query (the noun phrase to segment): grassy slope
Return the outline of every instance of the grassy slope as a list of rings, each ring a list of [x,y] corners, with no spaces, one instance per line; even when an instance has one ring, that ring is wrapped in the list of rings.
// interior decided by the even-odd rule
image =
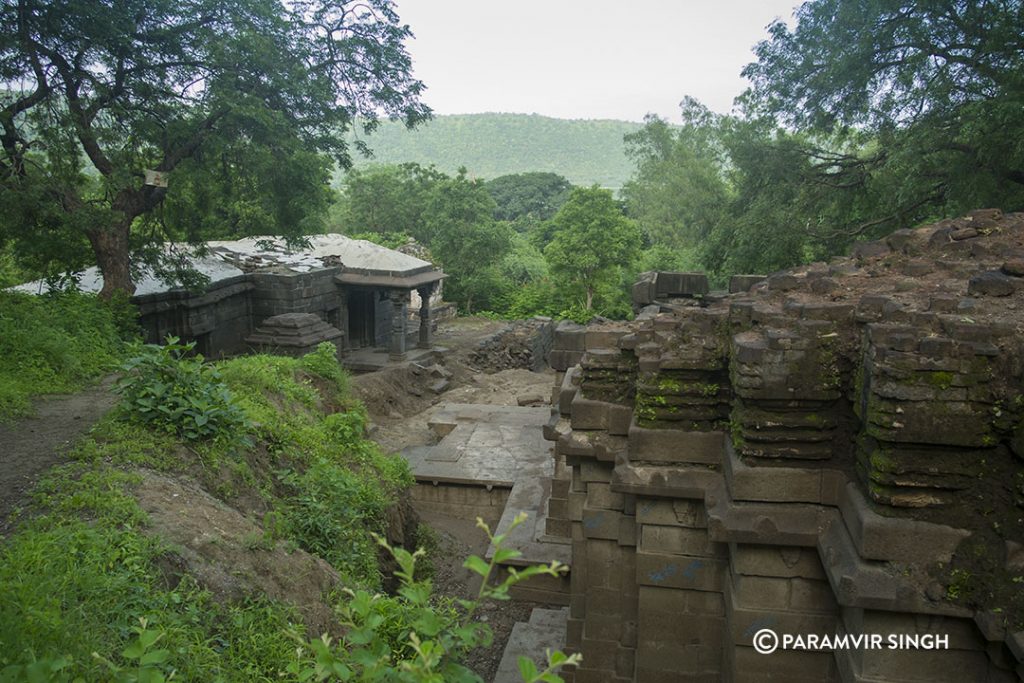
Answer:
[[[80,388],[89,381],[114,368],[124,356],[126,341],[133,335],[132,320],[126,307],[102,302],[94,296],[71,293],[53,297],[43,297],[0,291],[0,421],[28,411],[30,397],[38,394],[70,392]]]
[[[374,159],[360,163],[378,162],[383,163],[417,162],[423,165],[433,164],[445,172],[452,173],[464,165],[473,176],[488,179],[507,174],[531,171],[549,171],[563,175],[575,184],[620,188],[634,170],[624,153],[623,136],[639,129],[641,124],[623,121],[601,120],[562,120],[537,115],[489,113],[440,116],[410,132],[397,122],[386,122],[365,140],[374,151]]]
[[[139,618],[147,619],[149,634],[161,634],[158,648],[167,650],[166,660],[152,665],[166,673],[177,670],[176,680],[274,681],[294,657],[297,614],[289,606],[264,600],[219,605],[187,576],[173,587],[156,562],[172,550],[145,532],[146,516],[131,493],[141,467],[196,476],[208,491],[228,501],[243,488],[262,497],[283,522],[277,530],[286,542],[319,554],[333,563],[352,584],[374,586],[377,581],[377,552],[367,533],[383,530],[385,511],[411,480],[403,459],[386,456],[363,437],[364,413],[348,396],[344,376],[328,349],[301,360],[263,356],[242,357],[220,364],[222,376],[255,426],[250,445],[239,447],[214,441],[183,448],[174,435],[150,431],[116,413],[109,416],[71,454],[72,462],[51,471],[34,490],[34,515],[0,546],[0,680],[27,678],[28,668],[59,669],[57,680],[103,680],[111,675],[107,665],[91,653],[136,672],[139,662],[131,648],[141,640]]]

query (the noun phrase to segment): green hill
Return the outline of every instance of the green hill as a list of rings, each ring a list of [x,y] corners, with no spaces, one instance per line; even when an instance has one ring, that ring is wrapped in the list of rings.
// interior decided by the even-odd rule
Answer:
[[[443,172],[454,173],[461,166],[465,166],[472,176],[488,179],[507,174],[531,171],[547,171],[557,173],[580,185],[596,184],[609,188],[620,188],[634,170],[624,153],[623,136],[640,128],[642,124],[616,120],[569,120],[523,114],[487,113],[439,116],[410,132],[397,122],[383,122],[378,130],[364,139],[375,153],[373,159],[356,159],[356,164],[415,162],[424,165],[434,164]]]

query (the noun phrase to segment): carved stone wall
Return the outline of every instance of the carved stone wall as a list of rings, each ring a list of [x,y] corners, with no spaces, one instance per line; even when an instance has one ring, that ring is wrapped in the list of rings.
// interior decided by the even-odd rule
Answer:
[[[577,683],[700,681],[1012,681],[1024,679],[1024,615],[1012,587],[1024,580],[1024,452],[1020,417],[1024,408],[1024,345],[1016,308],[1024,293],[1014,277],[1008,298],[987,298],[971,283],[980,269],[998,269],[1006,254],[993,246],[966,249],[947,236],[958,227],[940,224],[875,245],[872,255],[778,274],[733,296],[706,294],[702,304],[657,301],[656,276],[639,286],[645,307],[634,322],[588,328],[564,324],[557,329],[551,363],[560,373],[554,395],[557,410],[546,433],[556,444],[556,477],[549,509],[549,532],[572,535],[572,567],[567,645],[583,654],[583,665],[568,676]],[[752,637],[763,628],[781,634],[946,636],[948,649],[841,648],[755,652]],[[1001,239],[1024,238],[1024,216],[995,217]]]

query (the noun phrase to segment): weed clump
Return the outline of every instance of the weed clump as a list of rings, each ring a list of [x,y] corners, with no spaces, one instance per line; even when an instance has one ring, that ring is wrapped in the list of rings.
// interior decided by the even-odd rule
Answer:
[[[185,440],[221,439],[225,441],[238,441],[252,425],[241,408],[236,403],[215,367],[205,362],[201,355],[189,356],[194,348],[194,343],[180,344],[177,337],[168,337],[166,345],[146,344],[122,366],[126,374],[118,382],[116,389],[122,396],[121,408],[127,416],[155,429],[175,434]]]

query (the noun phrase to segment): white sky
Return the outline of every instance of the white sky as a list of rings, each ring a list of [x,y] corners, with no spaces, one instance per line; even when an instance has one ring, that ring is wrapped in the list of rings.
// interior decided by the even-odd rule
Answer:
[[[409,24],[416,38],[408,44],[416,75],[428,86],[424,100],[438,114],[494,112],[533,113],[562,118],[617,119],[639,121],[650,111],[676,123],[679,119],[678,104],[685,94],[695,97],[714,110],[725,114],[747,84],[739,75],[743,66],[753,60],[752,46],[767,35],[765,27],[777,17],[791,22],[797,0],[411,0],[396,0],[402,22]]]

